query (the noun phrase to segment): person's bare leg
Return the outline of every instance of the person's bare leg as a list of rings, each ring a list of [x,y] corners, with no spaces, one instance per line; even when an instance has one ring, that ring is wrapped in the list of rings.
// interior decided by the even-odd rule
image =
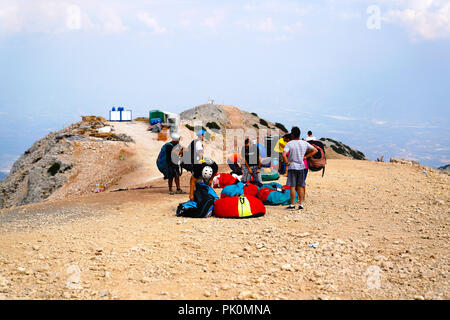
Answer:
[[[175,182],[177,190],[178,190],[182,189],[180,187],[180,177],[178,176],[175,177]]]
[[[173,184],[173,178],[169,178],[168,180],[169,192],[173,191],[172,190]]]
[[[299,204],[302,205],[302,202],[304,198],[305,192],[305,188],[300,186],[297,186],[297,191]]]
[[[296,193],[295,189],[297,188],[294,187],[290,187],[290,191],[291,205],[295,205],[295,197]]]

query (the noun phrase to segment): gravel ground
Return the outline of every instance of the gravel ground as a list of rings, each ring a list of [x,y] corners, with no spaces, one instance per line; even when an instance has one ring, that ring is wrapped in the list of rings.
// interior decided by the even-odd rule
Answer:
[[[108,192],[2,210],[0,216],[0,299],[421,299],[449,299],[449,293],[449,189],[448,175],[416,166],[349,160],[329,160],[324,179],[319,173],[309,175],[305,208],[302,212],[288,212],[282,207],[267,207],[267,214],[261,218],[240,220],[212,218],[204,219],[187,219],[174,216],[177,204],[187,200],[187,195],[168,195],[163,181],[154,181],[149,189],[113,193]],[[181,182],[186,190],[188,176],[184,175]]]

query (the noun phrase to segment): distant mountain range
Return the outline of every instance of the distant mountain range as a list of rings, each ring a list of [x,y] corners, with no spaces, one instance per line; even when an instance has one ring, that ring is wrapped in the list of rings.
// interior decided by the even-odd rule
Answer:
[[[450,173],[450,164],[445,165],[437,168],[440,170],[445,171]]]

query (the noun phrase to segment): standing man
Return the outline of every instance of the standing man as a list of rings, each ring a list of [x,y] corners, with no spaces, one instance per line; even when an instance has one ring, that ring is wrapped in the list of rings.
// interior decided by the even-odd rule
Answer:
[[[183,151],[179,143],[181,138],[178,133],[172,133],[171,136],[172,140],[166,148],[166,157],[168,165],[168,180],[169,194],[172,195],[175,193],[172,190],[173,184],[173,180],[175,180],[176,188],[176,193],[181,194],[185,193],[180,187],[180,172],[179,161],[181,154],[182,156]]]
[[[245,144],[242,149],[241,154],[243,159],[243,163],[242,168],[243,176],[241,182],[245,183],[251,180],[253,176],[253,181],[259,184],[262,184],[262,179],[260,171],[261,167],[261,159],[259,149],[256,144],[251,144],[248,138],[245,140]]]
[[[295,210],[295,196],[297,190],[299,205],[299,210],[303,209],[302,203],[305,196],[305,177],[306,179],[304,160],[312,156],[319,151],[307,142],[300,139],[300,129],[297,127],[293,127],[291,131],[292,140],[286,144],[282,155],[284,161],[288,167],[288,173],[287,184],[290,188],[291,204],[286,208],[290,210]]]
[[[284,161],[283,162],[282,154],[284,150],[286,144],[290,141],[291,141],[291,135],[289,132],[279,139],[275,147],[274,146],[274,151],[278,153],[279,155],[279,173],[287,175],[287,174]]]
[[[315,138],[312,134],[312,131],[308,131],[307,134],[307,136],[305,140],[308,141],[317,140],[316,137]]]
[[[197,131],[196,135],[197,137],[188,145],[187,150],[183,153],[182,162],[182,168],[188,171],[193,172],[194,165],[200,163],[204,156],[203,142],[206,131],[202,129]]]

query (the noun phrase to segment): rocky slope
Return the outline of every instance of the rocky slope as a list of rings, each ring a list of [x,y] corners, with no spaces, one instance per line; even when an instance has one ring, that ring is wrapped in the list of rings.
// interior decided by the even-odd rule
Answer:
[[[241,110],[235,106],[211,104],[203,104],[187,110],[180,114],[180,118],[186,122],[183,122],[192,125],[195,120],[200,120],[206,128],[219,132],[223,132],[224,129],[237,129],[244,128],[267,129],[279,129],[284,132],[285,130],[284,126],[277,123],[273,123],[264,119],[259,117],[256,113],[251,113]]]
[[[366,156],[361,151],[354,149],[343,143],[332,139],[330,138],[321,138],[320,140],[322,141],[327,148],[332,149],[335,153],[358,160],[366,160]]]
[[[450,173],[450,164],[447,165],[443,166],[442,166],[438,168],[440,170],[447,173]]]
[[[14,164],[7,178],[0,182],[0,208],[39,202],[47,199],[59,189],[68,184],[79,184],[75,190],[70,190],[70,194],[81,194],[87,191],[92,192],[95,187],[93,182],[104,183],[110,180],[107,175],[95,181],[98,171],[87,168],[90,163],[97,164],[103,161],[101,153],[96,151],[96,147],[100,149],[105,148],[104,152],[113,155],[123,149],[123,153],[130,152],[123,143],[131,140],[127,137],[110,134],[99,134],[103,137],[94,137],[98,135],[97,129],[105,126],[106,122],[102,117],[83,117],[83,120],[57,132],[53,132],[34,143]],[[110,163],[109,171],[116,167],[114,163]]]

